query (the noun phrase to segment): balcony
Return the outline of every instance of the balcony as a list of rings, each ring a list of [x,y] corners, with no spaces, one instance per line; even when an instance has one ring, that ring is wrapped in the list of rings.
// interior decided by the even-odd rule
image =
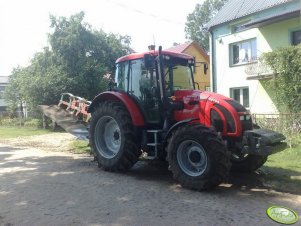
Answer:
[[[245,66],[245,73],[248,75],[247,80],[256,80],[272,78],[273,77],[275,73],[273,71],[269,66],[265,64],[259,59]]]

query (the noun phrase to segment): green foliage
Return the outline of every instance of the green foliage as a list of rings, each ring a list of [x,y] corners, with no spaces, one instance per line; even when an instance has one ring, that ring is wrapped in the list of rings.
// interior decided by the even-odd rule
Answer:
[[[69,143],[68,150],[69,151],[76,154],[86,154],[91,152],[91,148],[89,146],[87,141],[78,140],[74,140]]]
[[[197,4],[193,12],[187,16],[187,20],[185,28],[186,36],[186,37],[199,43],[199,44],[205,51],[209,51],[209,32],[205,30],[202,29],[217,13],[222,7],[226,2],[228,0],[206,0],[201,4]]]
[[[273,79],[262,82],[262,83],[270,93],[270,95],[280,111],[283,112],[300,112],[301,108],[301,45],[296,46],[292,46],[280,48],[271,52],[265,53],[263,55],[263,59],[264,63],[271,67],[275,74]]]
[[[53,16],[50,17],[52,31],[49,35],[49,39],[50,47],[45,47],[43,51],[35,54],[29,66],[22,68],[15,68],[10,77],[10,83],[5,92],[5,98],[9,104],[9,108],[12,112],[19,108],[22,102],[27,104],[28,110],[35,110],[37,105],[46,104],[44,105],[57,104],[61,93],[67,92],[90,99],[107,88],[108,79],[104,75],[110,74],[114,73],[115,60],[121,56],[129,53],[131,50],[129,46],[131,37],[114,34],[107,34],[101,30],[92,30],[91,26],[83,21],[85,13],[81,12],[68,18],[62,17],[57,18]]]
[[[28,119],[24,121],[24,127],[35,128],[42,128],[43,123],[41,119]]]
[[[21,126],[23,125],[23,121],[17,118],[0,118],[0,126],[9,127],[14,127]]]
[[[0,118],[0,126],[9,127],[19,127],[36,128],[42,128],[42,121],[41,119],[29,118]]]
[[[281,189],[285,191],[297,192],[300,193],[301,189],[301,145],[294,148],[288,149],[284,151],[274,154],[268,157],[268,160],[261,169],[265,172],[265,183],[271,187],[275,189]]]

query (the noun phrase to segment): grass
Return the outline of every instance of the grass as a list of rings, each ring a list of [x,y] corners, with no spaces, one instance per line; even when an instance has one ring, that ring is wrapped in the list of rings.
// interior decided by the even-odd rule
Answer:
[[[52,131],[47,130],[34,128],[22,127],[0,127],[0,139],[13,138],[21,137],[26,136],[41,135],[50,133]]]
[[[301,174],[301,146],[293,148],[289,148],[285,150],[284,151],[270,156],[265,166],[270,167],[274,167],[281,168],[298,172]]]
[[[79,154],[90,153],[90,146],[89,148],[88,143],[89,142],[80,140],[76,140],[71,142],[70,142],[68,150],[69,151],[73,152],[71,153]]]
[[[268,184],[274,187],[281,188],[284,190],[297,191],[301,192],[301,145],[293,148],[289,148],[283,151],[270,156],[269,155],[268,161],[263,165],[262,169],[266,174],[265,178]]]

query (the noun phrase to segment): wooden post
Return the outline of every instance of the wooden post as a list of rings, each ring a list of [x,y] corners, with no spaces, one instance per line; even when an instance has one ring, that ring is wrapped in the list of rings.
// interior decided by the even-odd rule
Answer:
[[[43,129],[46,129],[47,125],[46,121],[46,117],[44,113],[42,116],[43,125]]]

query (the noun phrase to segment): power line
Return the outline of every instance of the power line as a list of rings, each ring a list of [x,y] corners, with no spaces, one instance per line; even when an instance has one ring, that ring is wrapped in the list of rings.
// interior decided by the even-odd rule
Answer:
[[[171,23],[177,25],[185,25],[185,22],[182,22],[169,19],[170,18],[162,17],[161,15],[147,12],[141,10],[137,8],[132,7],[128,5],[115,0],[107,0],[107,2],[112,3],[117,6],[128,10],[141,15],[151,17],[151,18],[159,21],[163,21],[169,23]]]

